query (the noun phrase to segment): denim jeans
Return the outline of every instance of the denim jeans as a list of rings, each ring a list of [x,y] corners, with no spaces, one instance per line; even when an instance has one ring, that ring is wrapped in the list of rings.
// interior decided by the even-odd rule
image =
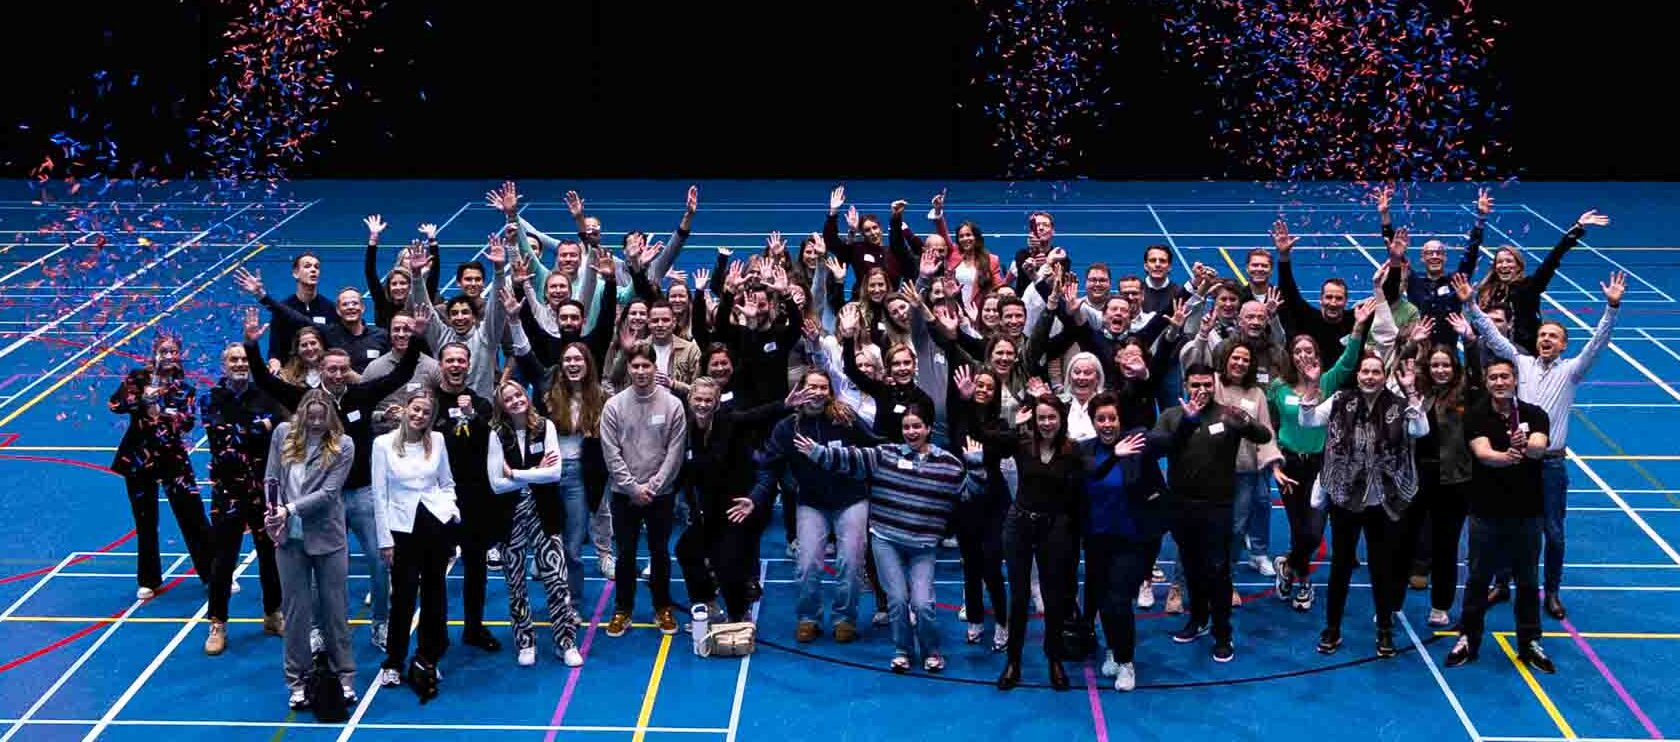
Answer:
[[[1245,548],[1248,555],[1264,557],[1268,555],[1271,520],[1270,488],[1267,482],[1268,474],[1264,471],[1236,473],[1234,482],[1235,492],[1233,506],[1233,558],[1243,557]]]
[[[1560,587],[1565,555],[1565,521],[1569,480],[1568,460],[1561,458],[1545,459],[1542,464],[1542,479],[1544,524],[1543,531],[1545,538],[1543,557],[1544,566],[1543,586],[1548,595],[1556,592]]]
[[[580,605],[584,575],[581,557],[581,550],[588,535],[590,518],[582,469],[582,459],[563,459],[561,466],[561,478],[558,484],[564,518],[562,536],[568,579],[568,591],[574,605]]]
[[[388,618],[390,593],[390,581],[386,565],[379,557],[378,536],[375,498],[371,486],[345,490],[345,513],[349,532],[354,535],[371,579],[371,588],[372,597],[370,615],[373,624],[385,622]],[[352,596],[348,605],[355,605],[359,602]]]
[[[834,622],[845,621],[856,626],[868,517],[868,500],[861,500],[843,508],[820,508],[801,504],[797,506],[796,527],[799,550],[797,569],[799,592],[796,608],[797,620],[821,623],[821,586],[825,545],[832,528],[836,539],[837,584],[831,610]]]
[[[934,602],[934,576],[937,546],[916,546],[901,544],[876,536],[872,545],[877,570],[876,579],[888,596],[888,612],[896,653],[908,657],[916,657],[916,645],[920,645],[921,657],[939,654],[940,639]],[[916,613],[916,625],[912,627],[909,618],[911,609]]]

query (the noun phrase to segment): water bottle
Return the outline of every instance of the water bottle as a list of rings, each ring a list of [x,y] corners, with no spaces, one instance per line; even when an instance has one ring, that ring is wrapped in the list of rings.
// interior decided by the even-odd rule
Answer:
[[[704,656],[703,651],[709,627],[709,610],[706,604],[700,603],[692,605],[691,612],[691,632],[693,643],[693,649],[696,655]]]

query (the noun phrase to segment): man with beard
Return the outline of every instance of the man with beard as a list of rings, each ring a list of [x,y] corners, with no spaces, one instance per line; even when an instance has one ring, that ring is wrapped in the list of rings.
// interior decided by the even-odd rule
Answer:
[[[614,330],[613,321],[595,322],[591,328],[586,312],[587,303],[578,299],[570,299],[562,302],[554,309],[555,331],[551,331],[539,322],[533,311],[528,296],[521,306],[519,320],[532,347],[533,356],[545,369],[558,364],[563,348],[575,342],[581,342],[589,349],[597,368],[602,367],[611,346]],[[594,256],[603,277],[604,287],[600,310],[607,317],[617,317],[617,280],[608,269],[613,258],[603,250],[596,250]],[[523,287],[516,283],[514,290],[516,296],[524,296]]]
[[[656,369],[656,382],[680,395],[686,392],[689,384],[699,374],[700,350],[693,341],[675,335],[675,312],[667,301],[660,299],[652,302],[648,309],[648,343],[655,352],[658,362]],[[626,384],[626,357],[619,354],[607,377],[616,388],[624,388]]]

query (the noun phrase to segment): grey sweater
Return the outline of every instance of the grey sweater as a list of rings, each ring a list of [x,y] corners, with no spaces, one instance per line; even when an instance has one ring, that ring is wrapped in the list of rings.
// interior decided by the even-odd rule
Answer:
[[[381,400],[373,413],[373,430],[380,435],[397,427],[398,420],[384,420],[384,411],[393,405],[402,405],[411,393],[435,387],[439,383],[440,373],[437,361],[429,355],[421,354],[414,374],[399,388]],[[396,368],[401,356],[392,350],[372,361],[362,373],[362,381],[370,381],[389,376]]]
[[[664,387],[656,387],[644,397],[633,386],[616,394],[605,404],[600,421],[600,435],[612,492],[634,494],[645,484],[660,497],[675,490],[677,477],[687,450],[687,423],[682,403]]]

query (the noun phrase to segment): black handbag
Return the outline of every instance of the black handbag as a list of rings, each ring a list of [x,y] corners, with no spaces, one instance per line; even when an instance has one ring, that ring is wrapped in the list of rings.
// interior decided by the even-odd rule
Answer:
[[[1089,658],[1095,651],[1095,640],[1092,622],[1077,611],[1065,620],[1060,630],[1060,660],[1079,661]]]
[[[332,670],[326,651],[313,655],[313,665],[305,685],[309,706],[319,723],[339,723],[347,721],[349,717],[349,711],[340,681],[337,673]]]

